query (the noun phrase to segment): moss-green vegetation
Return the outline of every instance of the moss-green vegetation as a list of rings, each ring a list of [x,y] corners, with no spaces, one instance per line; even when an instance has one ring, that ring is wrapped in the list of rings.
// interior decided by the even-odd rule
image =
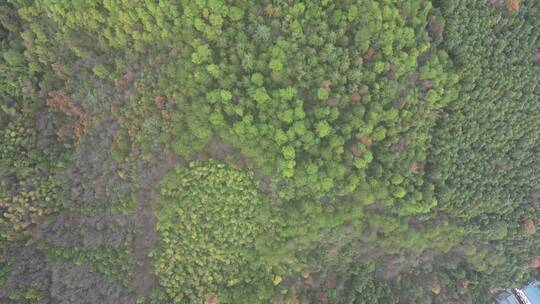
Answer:
[[[10,294],[9,299],[15,301],[24,301],[21,303],[34,304],[39,304],[43,297],[42,293],[38,290],[33,288],[19,288],[14,291],[14,292]]]
[[[0,9],[2,13],[2,26],[0,26],[0,35],[2,39],[0,45],[0,160],[0,237],[13,239],[20,232],[39,221],[46,215],[58,209],[58,183],[54,178],[54,173],[62,164],[62,160],[69,152],[69,145],[53,140],[49,143],[38,145],[38,132],[43,130],[38,130],[38,119],[42,114],[43,101],[38,101],[38,91],[36,87],[37,75],[29,71],[27,60],[22,53],[25,49],[21,40],[16,38],[20,33],[21,29],[17,23],[17,18],[11,7],[2,5]],[[52,119],[48,122],[53,126],[56,120]]]
[[[351,270],[351,275],[349,279],[343,281],[343,285],[339,285],[344,289],[343,293],[347,294],[347,302],[352,304],[367,303],[399,303],[389,286],[382,284],[375,279],[374,272],[374,264],[363,265],[355,264]],[[339,296],[339,289],[331,291],[338,295],[338,301],[340,301]]]
[[[131,273],[134,266],[130,256],[131,245],[129,242],[124,244],[118,248],[114,248],[110,246],[104,246],[90,249],[86,248],[54,246],[39,242],[37,247],[46,252],[52,258],[59,260],[70,261],[77,265],[86,265],[107,276],[113,282],[119,282],[127,285],[131,283]]]
[[[6,277],[10,269],[8,261],[2,261],[0,264],[0,288],[3,287],[6,279]]]

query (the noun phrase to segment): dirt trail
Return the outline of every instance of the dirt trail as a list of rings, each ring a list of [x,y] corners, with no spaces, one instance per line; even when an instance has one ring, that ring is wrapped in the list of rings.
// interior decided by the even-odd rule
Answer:
[[[161,155],[157,153],[157,157],[148,164],[138,163],[138,174],[140,183],[137,195],[137,204],[133,215],[133,219],[135,224],[135,231],[133,245],[133,258],[136,264],[133,276],[133,286],[135,293],[140,295],[148,293],[155,283],[158,280],[152,272],[152,260],[148,255],[156,245],[157,235],[155,228],[156,220],[154,213],[155,203],[155,199],[159,189],[159,182],[174,165],[183,160],[179,157],[174,155]]]

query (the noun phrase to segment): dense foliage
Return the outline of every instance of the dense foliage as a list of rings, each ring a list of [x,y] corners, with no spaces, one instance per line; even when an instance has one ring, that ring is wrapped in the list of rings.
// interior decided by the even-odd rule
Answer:
[[[150,116],[147,111],[141,111],[141,134],[146,138],[154,136],[160,142],[169,143],[176,152],[188,156],[201,147],[216,133],[225,141],[235,146],[264,173],[270,175],[279,186],[279,196],[286,199],[300,200],[349,194],[360,187],[369,203],[376,197],[391,205],[398,199],[405,198],[409,205],[400,207],[404,213],[426,212],[433,205],[432,188],[423,182],[421,169],[409,170],[414,164],[425,160],[430,127],[434,124],[437,111],[454,98],[451,87],[457,79],[445,71],[450,63],[444,52],[430,52],[430,39],[425,28],[430,7],[429,1],[414,5],[380,4],[373,0],[362,3],[281,3],[256,6],[239,1],[237,5],[228,7],[218,1],[185,3],[181,14],[180,41],[174,42],[182,48],[167,62],[163,63],[155,80],[159,93],[143,97],[142,102],[149,102],[157,116]],[[356,28],[362,28],[357,34],[351,31]],[[419,57],[423,52],[425,57],[421,63]],[[416,16],[413,20],[402,16]],[[328,30],[331,35],[321,35]]]
[[[540,266],[535,226],[540,217],[539,132],[540,2],[512,0],[402,0],[337,0],[295,1],[277,0],[41,1],[9,0],[0,4],[0,302],[12,303],[291,303],[485,303],[497,288],[516,287],[534,275]]]
[[[265,269],[259,269],[259,258],[253,255],[254,246],[260,234],[271,228],[269,224],[268,203],[258,192],[256,184],[251,176],[222,164],[212,162],[207,164],[191,163],[187,168],[177,167],[163,179],[156,213],[158,220],[156,227],[160,236],[160,249],[156,254],[156,270],[167,297],[164,302],[183,303],[189,301],[196,302],[207,294],[214,293],[224,302],[235,303],[241,300],[232,298],[227,293],[257,291],[256,283],[261,280],[271,282],[270,274],[265,274]],[[254,297],[253,302],[261,301]]]
[[[461,90],[458,98],[438,120],[438,126],[434,131],[430,161],[432,169],[430,175],[436,184],[440,208],[466,227],[465,236],[471,241],[460,250],[467,251],[464,258],[468,269],[480,274],[479,280],[488,280],[500,286],[519,283],[530,276],[529,261],[539,249],[540,243],[531,235],[540,213],[537,203],[539,178],[536,172],[540,160],[537,154],[539,150],[538,114],[538,90],[540,67],[538,63],[539,34],[535,29],[539,24],[540,4],[533,2],[522,5],[518,15],[514,8],[507,13],[501,13],[501,7],[487,3],[471,1],[450,1],[440,8],[446,18],[445,37],[442,45],[449,53],[457,66],[461,79]]]
[[[44,100],[38,100],[37,75],[29,70],[27,60],[22,53],[25,49],[19,36],[22,30],[17,23],[17,17],[11,6],[1,5],[0,9],[2,16],[0,27],[0,36],[2,40],[0,46],[0,72],[0,97],[2,101],[0,111],[0,237],[14,239],[18,233],[39,222],[46,215],[58,209],[58,183],[54,177],[55,170],[62,165],[62,160],[69,151],[69,145],[63,144],[48,134],[51,128],[57,127],[57,121],[50,115],[48,122],[43,121],[46,117]],[[49,136],[38,142],[38,131]]]

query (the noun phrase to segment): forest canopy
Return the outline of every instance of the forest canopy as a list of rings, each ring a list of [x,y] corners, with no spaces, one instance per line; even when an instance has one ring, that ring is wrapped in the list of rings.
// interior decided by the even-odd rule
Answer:
[[[0,4],[0,303],[234,303],[489,303],[496,292],[526,283],[540,268],[540,246],[535,227],[540,217],[540,86],[540,1],[320,0],[197,0],[193,1],[63,0],[8,0]]]

